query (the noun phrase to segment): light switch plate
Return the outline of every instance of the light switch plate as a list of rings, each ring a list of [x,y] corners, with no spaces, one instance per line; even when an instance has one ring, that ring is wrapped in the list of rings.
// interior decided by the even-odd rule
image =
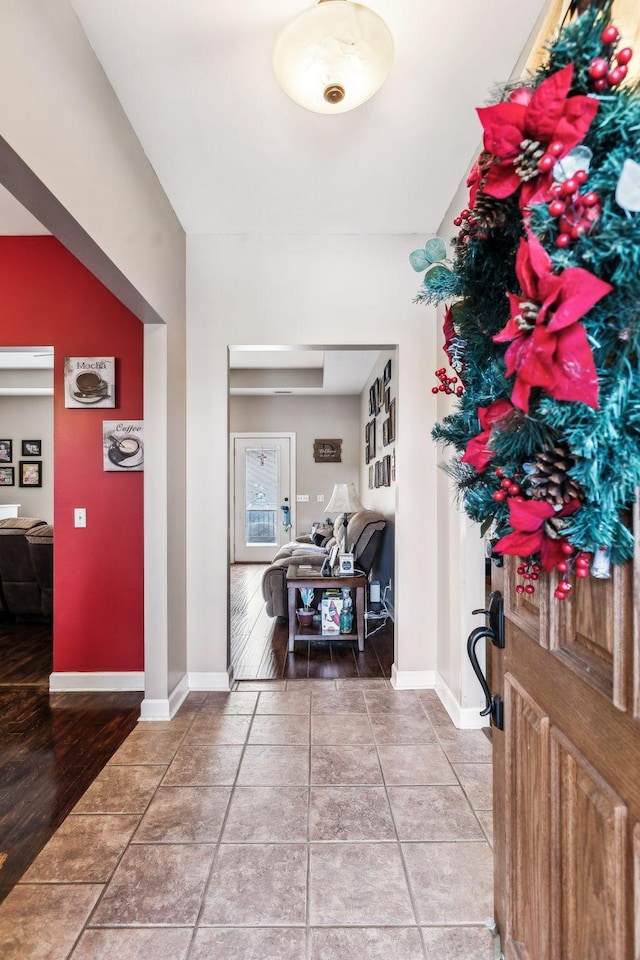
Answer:
[[[86,523],[86,508],[74,508],[74,526],[77,528],[85,528],[87,524]]]

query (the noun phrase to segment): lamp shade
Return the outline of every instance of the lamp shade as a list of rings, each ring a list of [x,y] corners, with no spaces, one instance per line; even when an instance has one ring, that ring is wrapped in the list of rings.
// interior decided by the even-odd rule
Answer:
[[[354,482],[335,484],[330,500],[325,509],[325,512],[330,513],[334,512],[351,514],[364,509],[356,491]]]
[[[292,100],[311,111],[328,114],[346,112],[364,103],[378,90],[388,75],[394,56],[393,38],[382,18],[364,5],[346,0],[321,0],[316,5],[305,11],[283,28],[276,41],[273,57],[273,65],[279,84]]]

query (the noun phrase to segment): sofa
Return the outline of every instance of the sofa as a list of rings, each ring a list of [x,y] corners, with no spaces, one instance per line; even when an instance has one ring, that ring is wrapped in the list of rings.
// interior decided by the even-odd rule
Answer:
[[[342,516],[335,523],[332,536],[318,544],[317,528],[309,535],[303,535],[280,549],[263,575],[262,588],[267,614],[272,617],[288,617],[288,603],[286,582],[287,570],[291,563],[312,565],[320,568],[336,542],[341,552],[345,552],[345,534]],[[368,575],[371,569],[380,545],[386,521],[382,515],[373,511],[363,510],[351,515],[348,521],[347,530],[348,552],[353,553],[355,568]]]
[[[53,528],[40,518],[12,517],[0,520],[0,598],[3,616],[12,620],[23,621],[50,621],[52,612],[53,580]],[[28,542],[30,537],[35,538],[35,561],[32,551],[33,545]]]

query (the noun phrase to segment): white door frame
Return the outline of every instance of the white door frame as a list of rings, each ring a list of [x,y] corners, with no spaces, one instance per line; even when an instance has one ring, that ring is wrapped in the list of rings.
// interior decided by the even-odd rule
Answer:
[[[247,432],[229,432],[229,487],[228,520],[230,556],[232,559],[235,555],[235,473],[234,440],[239,439],[248,439],[255,438],[259,440],[267,440],[279,438],[288,438],[290,445],[289,488],[291,527],[292,532],[296,529],[296,478],[297,474],[296,463],[296,433],[286,431],[274,431],[269,432],[251,431]]]

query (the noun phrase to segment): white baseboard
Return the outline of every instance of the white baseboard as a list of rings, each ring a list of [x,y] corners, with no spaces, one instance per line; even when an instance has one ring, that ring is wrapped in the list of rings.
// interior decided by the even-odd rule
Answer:
[[[436,681],[436,671],[425,670],[417,671],[398,671],[394,663],[392,667],[391,684],[394,689],[400,690],[423,689],[434,689]]]
[[[188,678],[188,686],[189,690],[200,691],[229,691],[231,688],[231,679],[228,671],[220,672],[190,672],[187,674]]]
[[[462,706],[452,692],[440,674],[436,674],[435,690],[456,727],[460,729],[480,729],[489,725],[488,717],[480,717],[481,706],[471,708]]]
[[[189,693],[188,676],[185,673],[168,698],[164,699],[157,699],[145,698],[141,705],[141,710],[140,721],[157,721],[170,720],[174,717]]]
[[[144,691],[145,685],[145,676],[143,671],[130,672],[55,672],[50,675],[49,680],[50,692],[109,692],[132,691]]]

